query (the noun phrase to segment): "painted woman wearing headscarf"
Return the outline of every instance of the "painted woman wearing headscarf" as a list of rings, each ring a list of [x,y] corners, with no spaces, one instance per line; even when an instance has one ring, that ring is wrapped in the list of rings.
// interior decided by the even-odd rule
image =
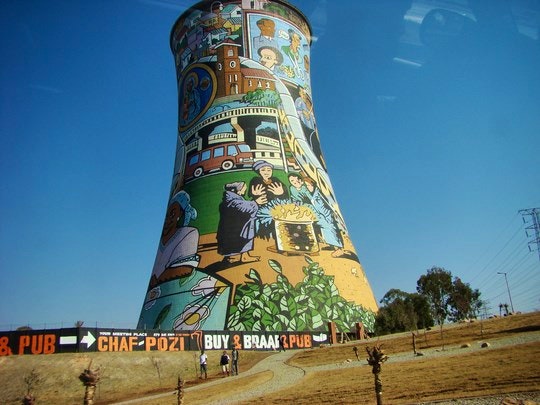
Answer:
[[[258,173],[259,176],[253,178],[250,182],[248,194],[251,199],[254,200],[263,195],[265,196],[268,203],[276,199],[280,199],[284,200],[288,199],[288,194],[287,189],[283,183],[278,178],[273,176],[273,165],[267,161],[259,160],[253,164],[253,170]]]
[[[250,255],[249,252],[253,250],[255,233],[255,221],[259,205],[266,203],[266,197],[261,196],[252,201],[245,200],[243,196],[247,189],[245,182],[233,182],[225,185],[225,190],[223,194],[223,199],[219,207],[220,214],[220,218],[217,231],[217,252],[224,256],[224,261],[229,262],[249,262],[258,261],[259,257]]]
[[[288,199],[288,192],[286,186],[277,177],[273,176],[273,165],[265,160],[259,160],[254,163],[253,170],[258,173],[258,176],[252,178],[249,184],[249,189],[248,194],[251,199],[255,201],[261,197],[265,197],[265,203],[261,204],[257,217],[256,230],[257,236],[267,240],[274,235],[274,221],[270,212],[273,207],[281,202],[286,203]]]

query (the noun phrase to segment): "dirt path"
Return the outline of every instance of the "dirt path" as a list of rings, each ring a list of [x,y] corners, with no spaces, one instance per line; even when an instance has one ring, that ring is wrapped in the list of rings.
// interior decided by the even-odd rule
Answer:
[[[298,383],[305,376],[305,371],[300,368],[287,365],[286,361],[295,355],[300,350],[289,350],[282,352],[278,352],[262,360],[249,370],[240,374],[241,377],[248,377],[266,371],[272,371],[274,375],[272,379],[262,384],[255,389],[237,395],[235,401],[246,400],[250,398],[267,394],[287,387]],[[113,405],[128,405],[140,403],[150,400],[169,397],[176,392],[168,392],[126,401],[117,402]],[[218,379],[194,386],[185,389],[185,392],[197,391],[228,382],[235,376],[227,378]]]
[[[291,366],[285,363],[300,350],[291,350],[283,352],[278,352],[264,359],[249,370],[239,376],[248,377],[264,371],[269,371],[273,372],[273,378],[255,388],[236,395],[234,403],[262,396],[298,384],[305,375],[312,372],[325,371],[345,368],[362,367],[367,367],[367,362],[346,359],[342,362],[303,368]],[[526,334],[491,340],[489,342],[491,348],[497,348],[536,341],[540,341],[540,331]],[[467,350],[467,352],[490,349],[481,348],[480,342],[476,342],[466,349],[456,346],[448,346],[444,351],[434,348],[422,351],[424,357],[433,357],[454,355],[461,351]],[[504,396],[484,398],[477,398],[459,401],[463,404],[500,404]],[[114,405],[129,405],[170,396],[175,393],[171,391],[165,393],[117,403]],[[231,377],[212,381],[185,389],[186,392],[196,391],[231,381]],[[416,357],[410,352],[391,355],[388,361],[395,362],[414,361]],[[424,404],[432,404],[443,405],[457,403],[454,401],[437,401]],[[536,401],[540,400],[540,393],[528,394],[529,399]],[[225,401],[219,401],[214,404],[233,403]]]

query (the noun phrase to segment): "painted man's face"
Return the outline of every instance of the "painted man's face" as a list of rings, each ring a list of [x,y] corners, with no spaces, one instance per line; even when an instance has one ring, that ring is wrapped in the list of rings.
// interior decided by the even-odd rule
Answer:
[[[168,208],[163,228],[162,233],[161,242],[164,246],[175,233],[177,229],[177,225],[180,218],[183,214],[183,210],[178,202],[174,202]]]
[[[270,69],[275,65],[277,64],[277,57],[275,53],[275,52],[270,49],[265,48],[260,50],[260,63],[266,67]]]
[[[261,31],[261,35],[269,37],[274,37],[275,33],[275,24],[273,21],[269,20],[264,20],[257,24],[259,28]]]

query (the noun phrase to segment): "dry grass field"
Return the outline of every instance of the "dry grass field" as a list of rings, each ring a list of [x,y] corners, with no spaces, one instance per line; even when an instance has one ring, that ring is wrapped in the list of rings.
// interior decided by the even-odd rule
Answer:
[[[21,404],[21,399],[26,392],[24,378],[34,370],[38,373],[42,380],[34,391],[38,404],[64,405],[82,403],[84,388],[78,377],[92,360],[92,369],[99,368],[102,377],[96,392],[96,404],[108,404],[128,398],[134,398],[159,392],[170,391],[176,387],[179,374],[187,382],[186,387],[201,383],[197,376],[198,370],[198,353],[194,352],[155,352],[91,353],[40,355],[31,355],[0,357],[0,405]],[[219,357],[222,351],[208,351],[208,382],[220,378]],[[272,353],[268,352],[244,351],[242,355],[242,372]]]
[[[383,382],[383,399],[386,404],[411,404],[439,400],[524,392],[540,390],[540,343],[536,342],[503,349],[487,350],[465,355],[461,354],[453,356],[385,364],[381,375]],[[329,372],[316,372],[308,375],[302,385],[301,394],[295,387],[260,399],[262,404],[280,404],[284,403],[307,404],[332,402],[342,404],[375,403],[373,376],[369,366],[359,368],[340,370]]]
[[[426,332],[421,331],[417,341],[417,348],[424,356],[413,356],[411,333],[400,334],[367,341],[336,345],[329,347],[298,351],[288,364],[308,370],[301,384],[244,402],[256,404],[315,404],[328,402],[343,404],[375,404],[372,369],[366,365],[365,346],[381,345],[390,359],[382,366],[383,396],[385,404],[411,404],[446,399],[540,391],[540,312],[465,324],[444,326],[444,351],[438,327]],[[92,359],[93,366],[101,368],[103,378],[98,387],[96,404],[108,404],[124,399],[135,398],[154,393],[172,391],[180,374],[187,382],[186,388],[201,383],[196,377],[196,354],[192,352],[160,353],[148,352],[136,353],[103,353],[38,356],[13,356],[0,358],[0,404],[19,404],[25,389],[23,377],[35,369],[43,379],[35,391],[39,404],[81,404],[84,390],[77,377]],[[232,401],[239,392],[247,391],[271,379],[273,372],[268,371],[251,376],[223,379],[223,384],[186,392],[185,404],[207,404],[221,400]],[[242,351],[241,372],[272,353]],[[218,352],[209,352],[209,380],[219,379]],[[137,403],[149,405],[175,404],[176,400],[172,393],[161,398]],[[357,363],[360,367],[339,367],[348,360]],[[358,348],[360,363],[354,357],[353,346]],[[481,342],[490,342],[492,347],[480,349]],[[467,342],[471,347],[461,348]]]

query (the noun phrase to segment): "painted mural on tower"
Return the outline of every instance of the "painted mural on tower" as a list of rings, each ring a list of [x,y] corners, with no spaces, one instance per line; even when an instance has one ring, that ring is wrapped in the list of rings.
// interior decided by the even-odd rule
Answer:
[[[311,29],[300,11],[284,2],[263,0],[201,2],[184,13],[172,28],[171,41],[178,79],[178,136],[173,178],[162,234],[138,326],[146,329],[267,331],[324,330],[328,321],[335,321],[341,331],[351,330],[355,322],[361,322],[371,331],[377,306],[367,279],[353,247],[329,179],[321,148],[311,95],[310,66]]]

